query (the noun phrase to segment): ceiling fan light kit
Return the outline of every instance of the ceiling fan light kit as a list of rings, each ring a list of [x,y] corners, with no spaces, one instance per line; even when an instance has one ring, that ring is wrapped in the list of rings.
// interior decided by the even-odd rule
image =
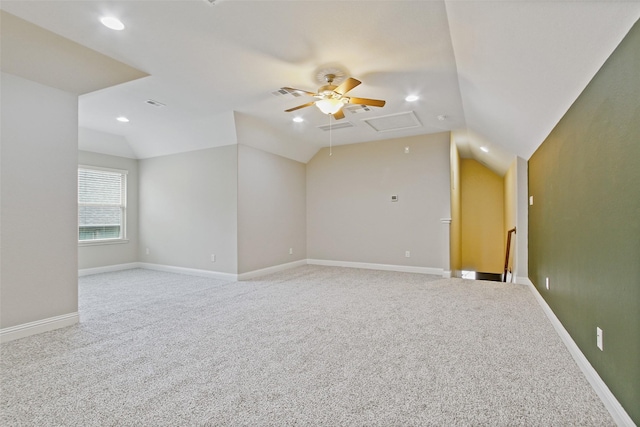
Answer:
[[[327,99],[322,99],[315,102],[315,105],[325,114],[335,114],[343,107],[344,103],[342,99],[332,98],[325,98]]]

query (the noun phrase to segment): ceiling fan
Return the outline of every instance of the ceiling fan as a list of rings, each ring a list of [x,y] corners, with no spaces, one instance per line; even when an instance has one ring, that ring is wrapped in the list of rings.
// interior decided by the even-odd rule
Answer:
[[[336,77],[336,74],[326,74],[324,77],[327,84],[320,87],[316,93],[304,90],[287,87],[280,88],[290,93],[297,92],[318,98],[318,100],[303,104],[296,107],[285,110],[285,112],[291,112],[303,108],[315,105],[325,114],[330,114],[337,120],[341,119],[345,117],[342,107],[346,104],[350,104],[383,107],[386,101],[373,99],[350,97],[345,94],[362,83],[358,80],[350,77],[338,86],[334,85],[333,82]]]

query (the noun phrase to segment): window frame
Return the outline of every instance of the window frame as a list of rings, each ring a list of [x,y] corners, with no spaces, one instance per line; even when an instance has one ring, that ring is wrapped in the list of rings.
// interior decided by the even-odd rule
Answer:
[[[77,192],[77,228],[76,228],[78,244],[80,246],[119,244],[128,243],[127,234],[127,204],[128,170],[89,165],[78,165]],[[104,172],[121,175],[121,203],[116,205],[112,204],[99,204],[99,206],[120,207],[122,214],[122,220],[120,225],[121,229],[120,236],[115,238],[80,240],[80,207],[85,206],[96,206],[96,204],[81,203],[79,199],[79,187],[80,183],[79,174],[81,170]]]

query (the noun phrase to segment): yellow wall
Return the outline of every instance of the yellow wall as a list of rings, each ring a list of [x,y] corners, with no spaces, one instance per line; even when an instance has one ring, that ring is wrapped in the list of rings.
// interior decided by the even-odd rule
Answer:
[[[461,205],[461,259],[462,269],[483,272],[502,273],[504,265],[505,239],[504,183],[503,178],[493,172],[473,159],[462,159],[460,171]]]

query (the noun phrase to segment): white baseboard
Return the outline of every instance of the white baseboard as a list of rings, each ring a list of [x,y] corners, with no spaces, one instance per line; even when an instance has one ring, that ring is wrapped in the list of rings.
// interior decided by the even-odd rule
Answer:
[[[369,263],[340,261],[328,260],[308,259],[307,263],[311,265],[331,266],[377,270],[403,272],[415,273],[444,276],[443,268],[435,268],[411,266],[393,265]]]
[[[636,425],[616,398],[581,351],[575,342],[552,310],[533,284],[529,278],[519,278],[518,283],[522,282],[529,287],[544,312],[565,345],[594,390],[600,398],[614,420],[618,426],[622,426],[635,427]]]
[[[148,263],[139,263],[140,268],[158,271],[168,272],[202,277],[213,278],[234,281],[238,280],[238,274],[227,273],[205,270],[181,267]]]
[[[308,259],[305,259],[269,267],[240,274],[225,273],[205,270],[149,263],[139,262],[115,265],[86,269],[79,270],[78,274],[80,277],[95,274],[119,271],[130,269],[138,268],[204,277],[235,281],[247,280],[261,276],[309,264],[314,265],[332,266],[378,270],[404,272],[437,275],[447,278],[452,277],[452,272],[437,268],[367,263]]]
[[[0,343],[2,343],[53,330],[73,325],[79,322],[79,316],[77,312],[67,314],[31,322],[6,328],[0,329]]]
[[[136,262],[132,262],[134,263],[120,264],[100,267],[83,269],[78,270],[78,276],[80,277],[97,274],[110,272],[121,271],[131,269],[140,268],[140,263]]]
[[[278,272],[297,267],[306,265],[308,264],[306,259],[305,259],[292,262],[269,267],[244,273],[238,275],[238,281],[246,280],[261,276]]]

